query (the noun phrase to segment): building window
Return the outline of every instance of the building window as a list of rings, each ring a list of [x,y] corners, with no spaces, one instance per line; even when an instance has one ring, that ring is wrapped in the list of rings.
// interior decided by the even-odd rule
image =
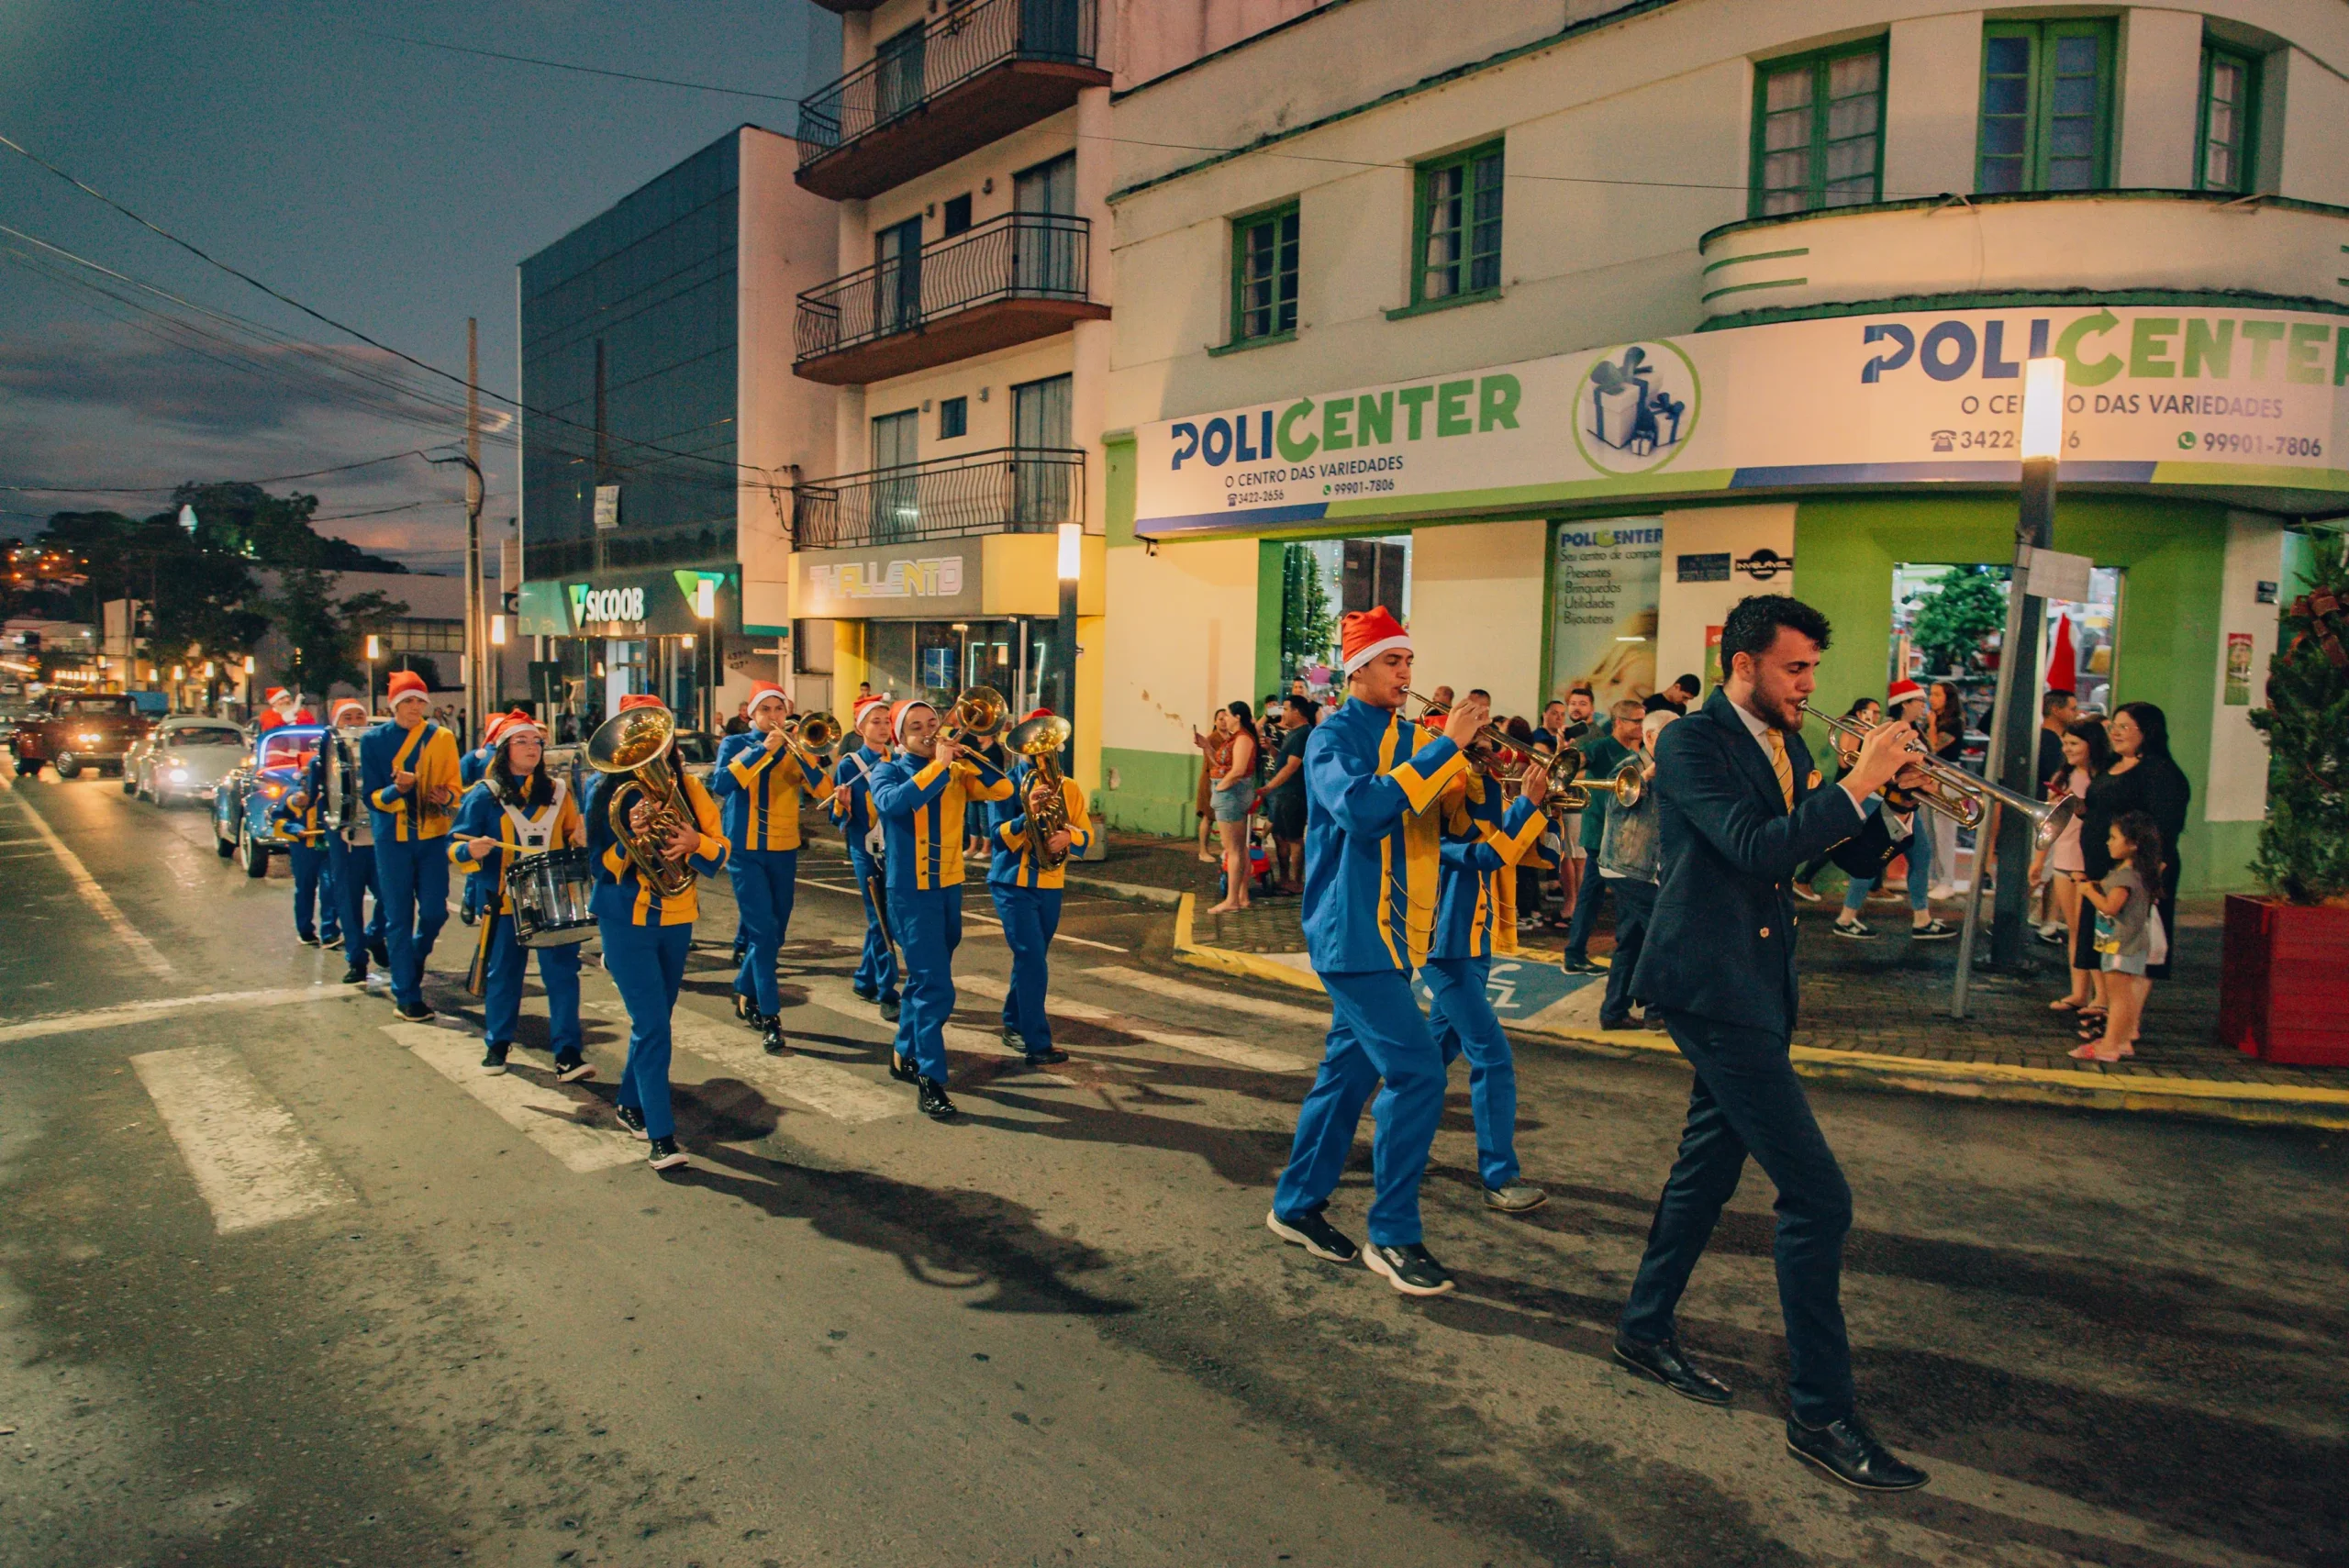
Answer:
[[[1419,165],[1416,171],[1414,305],[1479,296],[1497,293],[1500,283],[1503,173],[1503,144],[1497,142]]]
[[[1296,330],[1298,279],[1299,219],[1297,206],[1294,204],[1233,222],[1233,297],[1231,339],[1235,344],[1292,335]]]
[[[942,205],[941,222],[941,233],[943,237],[951,237],[969,229],[973,225],[973,199],[971,194],[965,193],[947,199]]]
[[[2257,59],[2242,51],[2211,46],[2203,52],[2199,124],[2197,183],[2199,189],[2245,194],[2251,190],[2255,146],[2255,105],[2258,82]]]
[[[1755,217],[1871,203],[1880,199],[1885,67],[1885,41],[1880,38],[1856,45],[1762,65],[1757,68],[1751,213]]]
[[[968,430],[968,401],[966,395],[941,399],[939,406],[939,437],[942,441],[966,437]]]
[[[2107,184],[2114,50],[2112,24],[2097,18],[2031,22],[2001,22],[1986,25],[1977,188],[1985,194],[2099,189]]]

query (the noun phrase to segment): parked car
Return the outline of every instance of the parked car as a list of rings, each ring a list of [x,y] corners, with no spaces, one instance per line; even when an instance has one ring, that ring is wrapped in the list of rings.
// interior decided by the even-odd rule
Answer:
[[[221,781],[247,760],[248,733],[228,720],[185,715],[166,718],[138,743],[125,760],[123,793],[147,796],[161,808],[186,797],[211,801]]]
[[[274,815],[284,797],[301,788],[309,764],[326,731],[323,726],[284,726],[263,733],[254,741],[250,759],[224,775],[213,795],[213,821],[217,851],[222,859],[238,858],[249,877],[265,877],[272,854],[286,849],[293,841],[283,835]]]
[[[55,766],[61,778],[73,779],[87,766],[118,773],[130,748],[148,729],[149,722],[139,714],[130,695],[110,694],[52,693],[44,697],[12,737],[17,775],[37,774],[44,763]]]

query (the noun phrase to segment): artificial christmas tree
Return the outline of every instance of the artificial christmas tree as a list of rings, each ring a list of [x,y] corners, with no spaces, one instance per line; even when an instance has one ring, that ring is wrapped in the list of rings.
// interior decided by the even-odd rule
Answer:
[[[2274,895],[2266,898],[2230,896],[2225,916],[2221,1016],[2222,1039],[2264,1060],[2301,1064],[2349,1065],[2349,537],[2319,535],[2318,562],[2307,593],[2287,606],[2267,684],[2268,706],[2249,717],[2268,740],[2271,752],[2268,811],[2252,868]]]

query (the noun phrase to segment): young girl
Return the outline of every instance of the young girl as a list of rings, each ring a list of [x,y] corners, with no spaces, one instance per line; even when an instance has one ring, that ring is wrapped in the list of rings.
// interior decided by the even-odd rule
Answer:
[[[2081,941],[2082,911],[2079,879],[2090,874],[2085,851],[2086,805],[2095,780],[2110,766],[2111,757],[2104,726],[2096,719],[2084,719],[2069,727],[2061,742],[2067,769],[2063,790],[2083,805],[2083,814],[2074,816],[2055,842],[2039,857],[2053,873],[2056,901],[2065,925],[2071,962],[2069,992],[2049,1004],[2051,1011],[2078,1013],[2084,1021],[2104,1016],[2107,1006],[2101,969],[2096,967],[2092,940]],[[2108,823],[2096,823],[2099,844],[2109,839]]]
[[[2112,822],[2107,839],[2114,867],[2100,881],[2087,881],[2083,873],[2074,873],[2081,882],[2081,895],[2096,910],[2096,944],[2106,986],[2108,1018],[2099,1036],[2092,1025],[2083,1029],[2083,1044],[2070,1053],[2074,1058],[2110,1062],[2132,1054],[2151,983],[2145,973],[2152,946],[2153,890],[2161,887],[2165,851],[2160,829],[2148,813],[2128,812]]]

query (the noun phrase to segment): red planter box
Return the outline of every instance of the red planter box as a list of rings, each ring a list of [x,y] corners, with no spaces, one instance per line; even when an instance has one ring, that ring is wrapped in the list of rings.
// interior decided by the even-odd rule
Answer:
[[[2228,896],[2224,913],[2220,1023],[2221,1040],[2268,1062],[2299,1065],[2349,1066],[2349,908],[2290,904],[2240,895]]]

